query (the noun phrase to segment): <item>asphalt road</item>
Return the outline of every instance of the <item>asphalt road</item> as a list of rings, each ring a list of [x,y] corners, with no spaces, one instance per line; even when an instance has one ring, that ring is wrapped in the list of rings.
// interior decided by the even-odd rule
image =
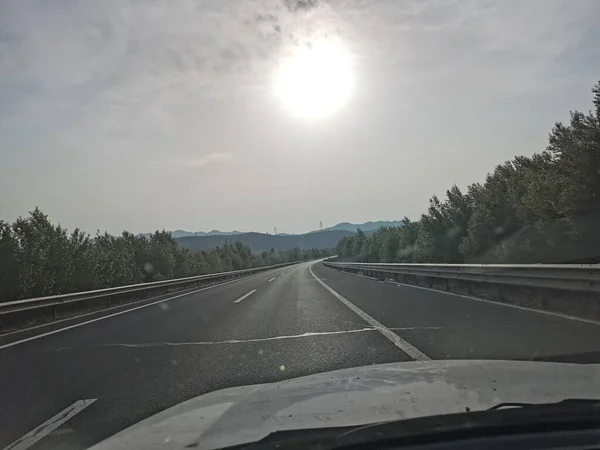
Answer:
[[[52,448],[85,448],[159,411],[196,396],[222,388],[275,381],[336,369],[416,359],[509,359],[584,362],[600,362],[600,325],[524,309],[360,277],[326,268],[321,264],[303,263],[183,295],[176,294],[161,303],[151,302],[136,310],[111,316],[62,331],[20,343],[18,335],[0,342],[0,448],[7,446],[79,400],[95,400],[29,448],[34,450]]]

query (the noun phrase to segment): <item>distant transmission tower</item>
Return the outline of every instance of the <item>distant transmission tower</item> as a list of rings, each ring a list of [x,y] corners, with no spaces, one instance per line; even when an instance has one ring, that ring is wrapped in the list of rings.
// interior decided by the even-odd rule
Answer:
[[[319,229],[323,229],[323,223],[321,220],[319,223]]]
[[[278,228],[274,227],[274,235],[277,235],[277,229]]]

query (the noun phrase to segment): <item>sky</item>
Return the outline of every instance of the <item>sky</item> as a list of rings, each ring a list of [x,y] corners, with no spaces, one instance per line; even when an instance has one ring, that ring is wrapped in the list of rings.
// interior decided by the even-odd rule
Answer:
[[[11,221],[38,206],[54,221],[70,229],[145,232],[157,229],[224,230],[300,233],[344,221],[355,222],[420,217],[433,193],[442,196],[454,183],[464,189],[513,156],[543,151],[554,122],[568,120],[570,110],[590,110],[593,86],[600,78],[600,2],[596,0],[234,0],[128,1],[0,0],[0,220]],[[332,47],[308,72],[297,52]],[[283,95],[276,89],[280,72],[289,65],[296,78]],[[292,100],[313,108],[313,114],[301,115]],[[338,102],[325,113],[324,102],[332,98]]]

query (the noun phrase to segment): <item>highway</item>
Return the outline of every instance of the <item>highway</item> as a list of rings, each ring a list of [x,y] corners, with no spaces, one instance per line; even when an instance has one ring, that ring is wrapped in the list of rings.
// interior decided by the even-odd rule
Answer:
[[[259,274],[187,294],[172,293],[165,301],[150,301],[129,312],[96,316],[90,320],[67,321],[49,335],[44,327],[32,333],[19,333],[0,339],[0,448],[7,446],[82,399],[75,414],[37,441],[29,440],[18,449],[85,448],[157,412],[198,395],[228,387],[277,381],[342,368],[419,359],[507,359],[581,362],[600,362],[600,323],[592,322],[352,275],[324,267],[321,263],[308,262]]]

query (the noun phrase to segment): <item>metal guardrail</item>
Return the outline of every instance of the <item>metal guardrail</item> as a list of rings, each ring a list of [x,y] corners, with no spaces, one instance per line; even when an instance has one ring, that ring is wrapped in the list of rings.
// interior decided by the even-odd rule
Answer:
[[[21,324],[34,321],[42,316],[48,321],[56,320],[59,313],[65,311],[74,312],[81,307],[91,309],[106,308],[126,303],[122,300],[132,301],[139,300],[167,293],[173,290],[184,289],[246,276],[256,273],[287,266],[299,263],[292,262],[256,268],[227,272],[153,282],[82,292],[5,302],[0,302],[0,333],[12,329],[19,328],[18,324]]]
[[[600,292],[600,264],[588,265],[541,264],[525,265],[485,265],[451,264],[411,264],[323,262],[325,266],[348,272],[379,278],[387,278],[406,283],[409,278],[421,278],[427,281],[431,287],[431,280],[443,280],[448,291],[448,280],[463,281],[469,283],[485,283],[498,285],[585,292]]]

